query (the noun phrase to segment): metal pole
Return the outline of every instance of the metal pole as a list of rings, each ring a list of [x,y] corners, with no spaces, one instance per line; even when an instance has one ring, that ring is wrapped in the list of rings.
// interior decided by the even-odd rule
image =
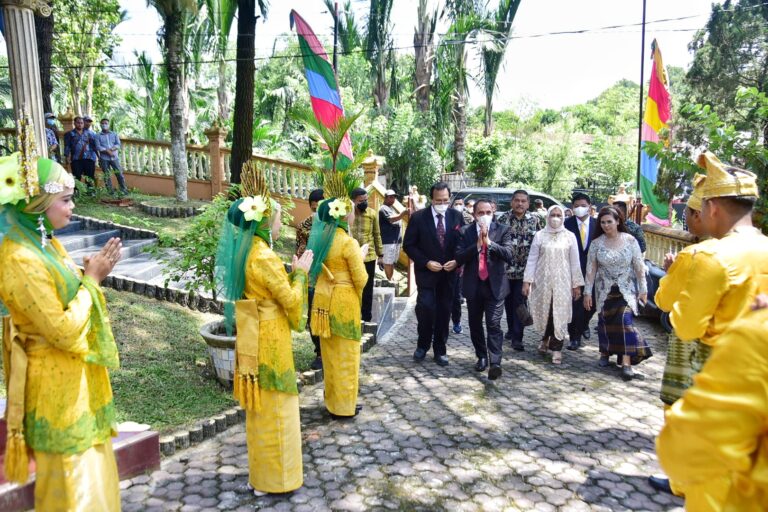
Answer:
[[[337,71],[337,62],[338,56],[337,58],[338,48],[338,2],[335,2],[334,7],[334,30],[333,53],[333,65],[334,71]]]
[[[640,189],[641,177],[642,132],[643,120],[644,81],[645,46],[646,24],[646,0],[643,0],[642,26],[641,37],[641,56],[640,79],[639,108],[638,142],[637,161],[636,184],[636,196],[638,200],[636,204],[636,218],[638,222],[643,220],[639,218],[642,214],[642,198]]]

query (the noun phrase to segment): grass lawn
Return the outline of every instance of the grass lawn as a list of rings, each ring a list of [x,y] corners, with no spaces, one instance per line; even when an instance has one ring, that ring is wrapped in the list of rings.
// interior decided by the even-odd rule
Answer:
[[[149,424],[154,429],[169,432],[219,413],[235,405],[230,393],[218,384],[209,365],[206,345],[198,333],[199,326],[217,317],[130,293],[105,289],[111,322],[120,353],[121,367],[110,374],[119,421],[132,421]],[[306,371],[314,358],[314,350],[308,333],[294,333],[293,347],[296,371]],[[4,385],[0,383],[0,397],[7,394]]]

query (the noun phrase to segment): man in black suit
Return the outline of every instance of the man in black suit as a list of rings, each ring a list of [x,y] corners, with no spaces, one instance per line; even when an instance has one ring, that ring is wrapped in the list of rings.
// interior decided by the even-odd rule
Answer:
[[[459,230],[463,224],[462,214],[453,209],[449,208],[450,190],[446,183],[440,182],[432,186],[430,192],[431,206],[416,212],[411,216],[404,236],[403,249],[414,263],[416,283],[418,290],[416,309],[418,328],[418,345],[413,357],[417,361],[423,361],[431,345],[437,365],[447,366],[446,345],[453,293],[454,273],[457,267],[454,255],[460,235]]]
[[[498,379],[502,372],[501,366],[503,335],[500,321],[504,311],[505,299],[509,292],[509,281],[506,277],[506,264],[510,263],[512,256],[512,235],[510,227],[494,222],[492,203],[485,199],[477,199],[474,208],[475,222],[461,228],[461,239],[456,254],[457,264],[464,265],[463,292],[467,301],[470,335],[478,360],[475,366],[475,371],[483,371],[488,368],[490,358],[489,380]],[[483,330],[483,316],[485,316],[487,339]]]
[[[591,199],[587,194],[578,193],[573,196],[572,203],[573,215],[565,220],[564,226],[576,236],[582,274],[586,277],[587,256],[591,240],[597,228],[597,221],[590,216]],[[586,340],[590,338],[589,324],[596,309],[586,311],[583,306],[583,286],[578,299],[574,300],[573,305],[572,320],[568,327],[570,342],[568,350],[577,350],[582,344],[582,335]]]

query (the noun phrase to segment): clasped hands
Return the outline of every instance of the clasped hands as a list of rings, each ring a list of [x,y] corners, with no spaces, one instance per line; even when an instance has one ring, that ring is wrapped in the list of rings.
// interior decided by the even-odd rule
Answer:
[[[450,272],[456,269],[457,265],[456,260],[451,260],[443,264],[435,261],[429,260],[426,265],[429,270],[433,272],[439,272],[444,270]]]

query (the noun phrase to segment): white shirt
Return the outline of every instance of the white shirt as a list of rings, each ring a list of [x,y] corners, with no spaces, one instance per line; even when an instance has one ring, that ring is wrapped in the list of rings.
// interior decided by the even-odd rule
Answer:
[[[438,223],[438,214],[432,205],[430,208],[432,213],[435,226],[437,229]],[[443,226],[447,228],[447,223],[446,219],[447,215],[447,210],[445,214],[439,214],[442,215],[443,222]]]

